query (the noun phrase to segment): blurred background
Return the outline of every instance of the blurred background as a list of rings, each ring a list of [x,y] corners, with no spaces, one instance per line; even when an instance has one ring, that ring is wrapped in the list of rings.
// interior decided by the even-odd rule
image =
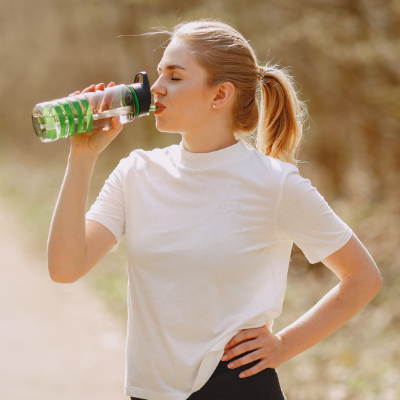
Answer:
[[[338,215],[351,227],[375,260],[382,274],[384,285],[379,294],[356,316],[335,333],[311,349],[280,366],[277,370],[288,400],[400,399],[400,309],[397,304],[400,293],[400,105],[400,0],[225,0],[200,0],[194,3],[180,0],[71,0],[67,1],[53,0],[0,0],[0,103],[0,206],[2,241],[2,284],[16,298],[20,298],[18,290],[31,290],[30,301],[35,301],[37,292],[49,290],[47,303],[63,292],[62,304],[75,304],[92,316],[91,301],[71,300],[75,292],[90,296],[102,310],[104,319],[113,319],[112,332],[126,332],[126,260],[124,243],[81,280],[69,285],[56,284],[47,277],[46,244],[51,219],[66,168],[69,149],[69,139],[44,144],[36,137],[30,120],[35,103],[56,99],[99,82],[132,83],[136,72],[147,71],[151,84],[157,79],[156,67],[162,56],[167,35],[118,37],[122,35],[139,35],[161,27],[171,28],[179,22],[205,18],[214,18],[233,25],[249,40],[261,63],[271,60],[289,68],[301,87],[301,99],[307,101],[310,117],[299,156],[301,174],[310,180]],[[295,321],[340,281],[323,263],[310,265],[294,244],[289,271],[286,295],[282,315],[275,320],[274,332]],[[121,159],[138,147],[147,150],[179,143],[181,135],[158,132],[155,127],[154,116],[150,115],[126,125],[121,133],[99,157],[92,177],[88,207],[93,203],[105,180]],[[87,374],[98,374],[90,354],[79,358]],[[19,368],[27,368],[24,352],[8,356],[17,358],[11,373],[20,374]],[[50,310],[32,308],[30,328]],[[17,330],[24,329],[9,318],[8,337],[18,337]],[[42,276],[41,283],[19,286],[32,273]],[[113,356],[123,368],[123,345],[109,345],[117,350]],[[48,348],[30,362],[31,368],[38,370]],[[7,302],[8,312],[16,315],[20,312],[18,302]],[[35,383],[21,383],[35,400]],[[55,377],[44,372],[40,382],[49,386]],[[12,360],[0,357],[0,376]],[[41,395],[40,400],[64,398],[61,391],[56,397]],[[54,327],[63,313],[54,310]],[[32,341],[31,346],[39,346],[41,331],[37,328],[37,342]],[[122,342],[116,335],[105,343]],[[68,376],[75,367],[72,363],[64,372]],[[78,388],[77,384],[72,375],[69,384]],[[74,399],[81,398],[76,390]],[[80,323],[78,318],[69,323]]]

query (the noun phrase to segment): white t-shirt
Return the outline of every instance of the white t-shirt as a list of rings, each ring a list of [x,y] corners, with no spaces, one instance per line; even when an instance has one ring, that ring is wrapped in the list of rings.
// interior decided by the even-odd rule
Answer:
[[[102,224],[113,233],[118,243],[125,235],[128,266],[128,327],[126,349],[125,394],[149,400],[183,400],[206,383],[218,364],[228,341],[241,330],[267,325],[272,332],[273,319],[281,314],[293,241],[301,248],[310,263],[317,263],[339,249],[350,240],[353,231],[333,211],[309,180],[301,177],[297,167],[248,148],[240,139],[235,145],[209,153],[190,153],[180,144],[150,151],[136,150],[122,160],[111,174],[86,217]]]

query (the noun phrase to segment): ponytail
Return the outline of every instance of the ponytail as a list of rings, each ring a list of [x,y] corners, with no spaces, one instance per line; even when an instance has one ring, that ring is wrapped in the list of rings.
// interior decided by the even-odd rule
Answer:
[[[291,163],[297,166],[298,161],[295,159],[302,137],[302,126],[307,113],[304,102],[300,101],[294,86],[294,82],[291,76],[283,70],[270,66],[263,67],[259,65],[259,78],[261,85],[261,95],[260,114],[257,135],[257,149],[265,154],[282,161]]]
[[[192,53],[198,63],[207,72],[207,82],[210,87],[214,87],[220,83],[228,81],[233,83],[237,92],[235,98],[232,114],[232,130],[235,137],[253,147],[253,140],[248,140],[255,132],[257,127],[257,149],[267,155],[295,165],[299,162],[295,158],[302,136],[302,125],[306,112],[305,104],[298,99],[292,78],[284,69],[279,69],[268,64],[264,67],[260,67],[255,53],[247,40],[236,30],[230,25],[209,19],[203,19],[187,23],[183,22],[175,26],[171,31],[163,30],[155,33],[169,33],[170,39],[179,38],[186,42],[192,49]]]

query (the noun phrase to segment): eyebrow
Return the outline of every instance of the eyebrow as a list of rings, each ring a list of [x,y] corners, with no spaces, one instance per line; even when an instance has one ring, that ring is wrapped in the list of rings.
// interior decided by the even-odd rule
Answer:
[[[172,70],[177,69],[185,70],[186,72],[186,69],[178,65],[169,65],[165,68],[168,70]],[[157,71],[161,70],[161,68],[159,64],[157,67]]]

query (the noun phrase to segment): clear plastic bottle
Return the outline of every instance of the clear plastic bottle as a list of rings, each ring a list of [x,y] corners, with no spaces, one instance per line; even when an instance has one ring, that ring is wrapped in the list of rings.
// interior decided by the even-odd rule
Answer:
[[[134,84],[129,85],[121,84],[93,92],[89,92],[37,104],[33,109],[32,120],[36,135],[44,142],[50,142],[103,127],[110,126],[112,117],[119,115],[122,123],[130,122],[140,116],[149,115],[149,111],[155,111],[158,107],[151,104],[151,95],[147,72],[140,72],[135,77]],[[140,74],[143,79],[143,83],[139,82]]]

